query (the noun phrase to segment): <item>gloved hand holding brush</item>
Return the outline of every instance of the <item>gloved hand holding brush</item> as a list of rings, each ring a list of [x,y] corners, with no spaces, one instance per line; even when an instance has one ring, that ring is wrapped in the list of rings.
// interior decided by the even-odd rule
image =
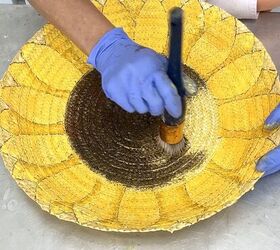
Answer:
[[[30,2],[37,10],[66,35],[86,54],[89,55],[88,62],[94,66],[102,74],[102,87],[107,97],[119,105],[128,112],[149,113],[156,116],[161,115],[165,108],[171,116],[180,117],[182,110],[181,103],[175,87],[171,81],[167,76],[167,60],[163,56],[148,48],[144,48],[131,40],[123,30],[119,28],[115,28],[107,18],[92,4],[90,0],[50,0],[46,1],[42,0],[30,0]]]
[[[119,28],[115,28],[104,35],[91,52],[89,56],[88,62],[92,64],[102,75],[102,86],[105,93],[108,98],[115,102],[125,110],[129,112],[137,112],[142,114],[148,112],[152,115],[157,116],[162,114],[165,108],[172,117],[179,117],[182,112],[181,101],[176,89],[167,75],[167,59],[161,55],[150,49],[141,46],[130,39],[123,30]]]

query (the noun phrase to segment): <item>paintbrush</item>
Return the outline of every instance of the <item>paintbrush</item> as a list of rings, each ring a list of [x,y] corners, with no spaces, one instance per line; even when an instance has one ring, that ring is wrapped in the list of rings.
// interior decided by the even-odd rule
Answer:
[[[181,60],[182,54],[182,44],[183,14],[183,10],[179,8],[175,7],[170,12],[170,18],[169,25],[170,33],[169,52],[169,56],[167,74],[175,86],[181,99],[182,107],[182,115],[178,118],[173,117],[165,110],[162,116],[162,121],[160,126],[159,141],[160,146],[169,154],[172,155],[180,153],[184,149],[186,142],[184,136],[184,124],[186,108],[186,104],[185,97],[189,94],[185,89],[183,80],[182,75],[182,64]]]

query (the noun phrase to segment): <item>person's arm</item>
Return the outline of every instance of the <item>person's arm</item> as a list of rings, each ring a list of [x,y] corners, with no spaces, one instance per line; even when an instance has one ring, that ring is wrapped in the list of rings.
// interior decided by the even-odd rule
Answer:
[[[101,74],[102,78],[102,87],[107,97],[116,103],[128,112],[149,113],[155,116],[162,115],[165,109],[174,117],[180,117],[182,110],[181,100],[174,85],[167,75],[167,59],[150,48],[146,48],[131,40],[122,28],[115,28],[91,2],[90,0],[30,0],[30,3],[49,21],[54,25],[88,55],[88,63],[93,65]]]
[[[257,10],[260,11],[267,11],[280,6],[280,0],[258,0],[257,5]]]
[[[73,41],[85,54],[89,55],[90,51],[98,41],[105,33],[114,28],[114,27],[97,9],[89,0],[29,0],[30,4],[40,12],[45,18],[59,29],[63,33]]]

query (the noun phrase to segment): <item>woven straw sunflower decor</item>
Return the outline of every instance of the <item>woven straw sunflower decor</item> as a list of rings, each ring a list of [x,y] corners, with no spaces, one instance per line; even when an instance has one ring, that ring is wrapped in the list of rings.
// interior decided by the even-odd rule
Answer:
[[[199,86],[197,95],[187,99],[187,112],[185,130],[187,145],[182,155],[172,157],[162,152],[157,143],[159,119],[148,115],[128,114],[105,97],[100,86],[100,75],[86,64],[86,57],[77,47],[50,24],[45,25],[21,48],[1,80],[0,97],[0,136],[1,150],[5,165],[20,187],[45,210],[61,219],[100,230],[129,232],[136,231],[177,230],[211,216],[234,203],[245,193],[250,190],[262,174],[255,170],[256,161],[279,143],[279,131],[266,131],[263,126],[265,119],[280,101],[280,86],[276,69],[262,44],[243,24],[219,8],[196,0],[181,1],[177,0],[109,0],[93,3],[117,26],[121,26],[134,40],[163,54],[168,54],[168,10],[176,5],[185,10],[183,59],[184,70]]]

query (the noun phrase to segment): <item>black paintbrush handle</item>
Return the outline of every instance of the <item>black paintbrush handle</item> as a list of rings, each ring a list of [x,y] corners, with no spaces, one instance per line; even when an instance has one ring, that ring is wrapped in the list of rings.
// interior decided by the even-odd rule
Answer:
[[[170,15],[170,33],[169,52],[169,56],[167,73],[169,77],[177,88],[178,93],[181,98],[183,111],[181,117],[176,119],[171,116],[167,111],[164,112],[163,119],[164,123],[168,125],[175,125],[179,123],[184,119],[185,115],[185,98],[186,92],[183,81],[182,76],[182,60],[181,62],[182,54],[182,40],[183,18],[183,10],[176,7],[171,10]]]
[[[169,77],[175,85],[179,94],[181,97],[185,96],[185,90],[182,79],[181,59],[182,55],[182,28],[183,10],[179,8],[174,8],[171,10],[170,17],[170,32],[169,53],[169,57],[167,73]]]

